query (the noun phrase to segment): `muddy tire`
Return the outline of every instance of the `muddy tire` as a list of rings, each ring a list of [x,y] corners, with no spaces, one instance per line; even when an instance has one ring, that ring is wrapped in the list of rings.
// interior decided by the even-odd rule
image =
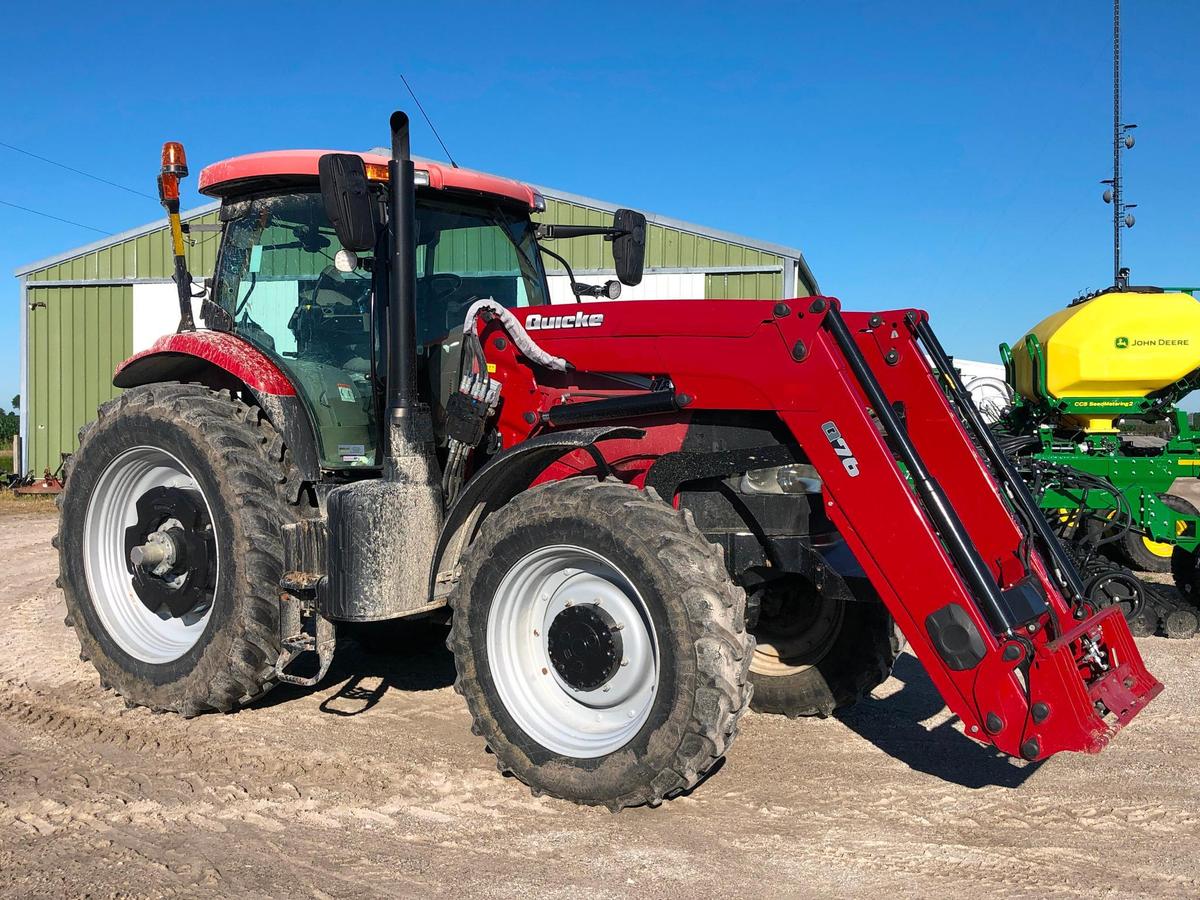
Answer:
[[[883,603],[849,600],[833,591],[819,591],[806,580],[797,578],[783,599],[767,597],[762,601],[769,607],[774,602],[776,608],[763,611],[753,632],[757,642],[750,669],[754,689],[751,707],[758,712],[794,717],[827,717],[837,709],[850,706],[889,676],[900,649],[899,636]]]
[[[535,793],[615,810],[643,804],[657,804],[694,786],[723,758],[750,699],[748,667],[754,641],[744,630],[745,593],[727,577],[721,551],[702,536],[687,513],[674,509],[654,494],[614,481],[575,478],[532,487],[486,520],[463,558],[461,579],[452,598],[453,618],[448,643],[457,664],[456,690],[466,699],[477,732],[496,756],[499,768],[529,785]]]
[[[285,498],[297,495],[297,480],[278,432],[259,413],[225,391],[215,392],[199,385],[165,383],[131,389],[101,408],[97,420],[80,431],[80,447],[68,463],[65,492],[60,496],[60,530],[55,540],[68,617],[81,643],[81,655],[93,662],[103,686],[119,693],[128,703],[190,716],[209,710],[227,711],[268,691],[280,649],[278,584],[283,569],[282,525],[294,519],[295,509]],[[131,563],[131,546],[171,554],[157,569]]]

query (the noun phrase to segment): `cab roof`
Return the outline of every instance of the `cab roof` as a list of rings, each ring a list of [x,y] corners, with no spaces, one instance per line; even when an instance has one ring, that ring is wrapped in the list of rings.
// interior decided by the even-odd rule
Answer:
[[[235,192],[240,185],[248,182],[289,178],[318,177],[318,159],[326,153],[347,151],[317,150],[313,149],[260,152],[236,157],[207,166],[200,172],[198,190],[210,196],[223,197]],[[436,189],[464,190],[495,195],[521,202],[532,210],[539,209],[543,202],[539,194],[530,186],[514,180],[422,159],[413,159],[417,170],[428,174],[428,187]],[[387,167],[388,157],[375,153],[356,153],[366,164]]]

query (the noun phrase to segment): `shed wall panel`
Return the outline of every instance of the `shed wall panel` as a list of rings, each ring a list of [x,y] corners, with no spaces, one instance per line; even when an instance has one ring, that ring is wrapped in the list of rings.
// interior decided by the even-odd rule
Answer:
[[[50,281],[103,281],[170,277],[173,271],[169,236],[165,228],[84,254],[28,274],[27,279],[30,283]],[[189,244],[189,265],[198,277],[210,275],[215,266],[219,234],[212,232],[197,232],[186,237]],[[218,213],[214,211],[185,221],[197,224],[218,224]]]
[[[45,468],[57,469],[63,453],[73,452],[78,446],[77,433],[80,427],[95,416],[96,407],[120,393],[111,382],[116,365],[130,355],[132,342],[132,287],[123,286],[37,287],[30,283],[27,295],[31,304],[42,304],[29,312],[29,364],[30,372],[28,408],[33,417],[29,429],[29,464],[32,471],[39,473]]]
[[[768,268],[791,264],[785,258],[748,247],[652,223],[647,226],[646,268],[689,269],[693,268],[761,266]],[[611,251],[602,236],[547,242],[550,248],[564,257],[574,270],[612,270]],[[548,197],[546,211],[533,217],[539,221],[564,224],[606,226],[612,223],[611,213]],[[769,275],[764,279],[749,279],[739,283],[739,289],[753,291],[745,296],[756,298],[776,298],[782,296],[782,277]],[[564,271],[560,263],[547,256],[545,260],[547,272],[556,274]]]
[[[783,273],[720,273],[705,275],[705,299],[774,299],[782,297],[783,289]]]

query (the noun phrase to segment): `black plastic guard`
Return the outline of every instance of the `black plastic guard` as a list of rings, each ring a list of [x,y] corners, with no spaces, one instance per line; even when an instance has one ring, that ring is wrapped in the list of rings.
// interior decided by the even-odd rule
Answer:
[[[987,649],[982,637],[966,610],[957,603],[949,603],[929,615],[925,622],[926,629],[935,648],[949,668],[960,671],[973,668],[985,658]]]
[[[1036,578],[1030,574],[1002,592],[1002,598],[1009,609],[1014,621],[1022,624],[1035,620],[1048,610],[1048,603],[1041,587]]]

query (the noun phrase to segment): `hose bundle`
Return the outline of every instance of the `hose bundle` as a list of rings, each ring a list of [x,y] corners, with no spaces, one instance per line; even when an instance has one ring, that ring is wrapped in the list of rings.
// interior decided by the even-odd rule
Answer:
[[[460,354],[458,395],[452,397],[447,406],[448,453],[442,481],[443,495],[447,504],[454,501],[462,487],[467,459],[483,435],[484,423],[498,405],[501,386],[499,382],[491,378],[485,354],[477,329],[477,319],[483,313],[497,317],[516,346],[527,359],[552,370],[566,372],[573,369],[570,363],[543,350],[530,336],[518,318],[508,309],[492,298],[477,299],[470,305],[464,319],[462,344]]]

